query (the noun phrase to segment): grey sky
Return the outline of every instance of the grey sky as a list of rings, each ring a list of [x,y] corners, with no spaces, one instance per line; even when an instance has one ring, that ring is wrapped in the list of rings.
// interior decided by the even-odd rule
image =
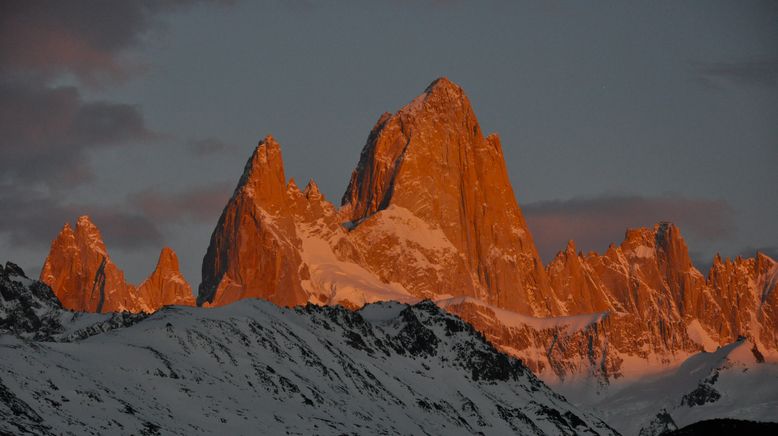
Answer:
[[[50,65],[7,47],[37,49],[34,41],[4,39],[0,60],[10,66],[4,75],[45,87],[72,85],[82,102],[81,118],[88,118],[91,103],[103,101],[119,128],[98,136],[92,129],[71,129],[61,148],[77,154],[30,153],[4,141],[2,148],[17,152],[16,167],[1,166],[5,208],[0,217],[0,259],[12,259],[36,275],[62,222],[73,221],[81,210],[96,216],[113,259],[137,283],[150,273],[163,243],[178,251],[184,273],[195,288],[199,282],[200,263],[218,216],[257,141],[270,132],[282,144],[287,174],[302,184],[313,176],[329,200],[338,203],[368,133],[382,112],[398,110],[438,76],[446,76],[466,89],[484,131],[500,133],[514,189],[545,259],[572,237],[583,250],[603,250],[609,242],[620,242],[626,226],[651,225],[661,218],[678,222],[699,265],[708,262],[715,251],[732,256],[761,247],[775,254],[778,237],[778,2],[408,2],[239,2],[223,4],[197,4],[186,7],[148,7],[123,29],[105,26],[113,44],[95,45],[110,58],[81,56]],[[111,14],[82,7],[73,32]],[[132,222],[150,229],[144,233],[121,230]],[[134,111],[143,116],[144,125],[133,124]],[[21,138],[7,122],[0,127]],[[42,170],[13,170],[30,164]],[[39,210],[46,218],[32,218]]]

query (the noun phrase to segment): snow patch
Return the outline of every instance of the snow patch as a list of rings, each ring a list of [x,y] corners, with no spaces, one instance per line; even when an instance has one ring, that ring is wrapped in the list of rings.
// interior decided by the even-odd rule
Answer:
[[[698,320],[695,319],[687,325],[687,333],[690,339],[696,343],[702,345],[704,350],[709,352],[718,349],[719,343],[712,339],[702,326]]]
[[[436,304],[442,308],[446,309],[447,307],[467,303],[478,305],[487,308],[493,312],[498,322],[507,327],[520,328],[528,327],[537,330],[561,329],[567,335],[584,330],[586,328],[603,320],[608,314],[608,312],[600,312],[588,314],[569,316],[538,318],[499,308],[488,304],[478,299],[470,297],[457,297],[453,298],[436,300]]]
[[[644,259],[650,259],[655,257],[655,250],[651,247],[641,245],[635,248],[632,252],[633,257]]]
[[[332,249],[328,241],[318,236],[310,229],[301,229],[302,250],[301,255],[303,262],[307,264],[310,272],[310,280],[303,281],[303,286],[312,297],[312,303],[329,303],[334,304],[347,302],[358,306],[373,302],[392,300],[407,303],[415,302],[419,300],[409,294],[402,285],[395,283],[383,283],[372,273],[359,265],[339,259]],[[330,302],[315,301],[316,294],[324,294],[329,296]]]

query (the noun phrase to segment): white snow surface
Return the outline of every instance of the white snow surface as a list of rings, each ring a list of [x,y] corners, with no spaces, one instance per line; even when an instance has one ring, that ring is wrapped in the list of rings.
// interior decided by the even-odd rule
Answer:
[[[402,285],[395,283],[385,283],[379,280],[374,274],[357,264],[339,259],[332,249],[330,244],[317,229],[301,228],[302,248],[301,255],[303,262],[307,264],[311,276],[310,280],[303,281],[303,286],[309,294],[313,303],[327,303],[316,299],[317,295],[321,293],[327,294],[331,303],[347,302],[359,306],[373,302],[390,300],[409,303],[418,301],[418,299],[409,294]]]
[[[487,308],[493,312],[500,323],[507,327],[519,328],[528,327],[536,330],[555,329],[560,329],[563,333],[568,335],[580,331],[593,324],[600,322],[603,318],[607,316],[608,312],[599,312],[579,315],[541,318],[521,314],[493,306],[473,297],[455,297],[435,301],[442,309],[454,305],[466,303],[470,303]]]
[[[697,319],[693,319],[687,326],[687,333],[690,339],[703,346],[704,350],[708,352],[715,351],[719,346],[718,342],[711,338],[711,337],[705,330]]]
[[[612,430],[592,415],[581,411],[550,390],[517,361],[497,352],[466,324],[428,302],[410,307],[395,303],[381,303],[356,313],[341,308],[312,306],[285,310],[265,301],[249,299],[228,306],[210,309],[168,307],[134,325],[69,343],[27,341],[8,334],[0,337],[0,432],[20,433],[167,434],[426,434],[614,434]]]
[[[635,383],[628,384],[620,389],[613,389],[605,396],[591,406],[591,410],[623,434],[636,435],[643,429],[648,430],[652,421],[660,411],[666,410],[678,428],[703,420],[717,418],[728,418],[758,421],[778,421],[778,390],[775,385],[778,380],[778,363],[760,362],[753,350],[754,345],[749,340],[742,340],[722,347],[712,352],[702,352],[689,357],[678,367]],[[642,434],[652,434],[646,430]]]

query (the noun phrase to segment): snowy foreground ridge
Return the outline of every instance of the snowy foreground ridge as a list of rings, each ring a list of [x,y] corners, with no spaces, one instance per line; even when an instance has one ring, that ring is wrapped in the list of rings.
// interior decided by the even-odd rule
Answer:
[[[369,305],[356,313],[339,307],[309,306],[285,310],[265,301],[250,299],[212,310],[171,306],[145,318],[61,339],[68,341],[34,340],[17,335],[28,326],[19,319],[41,319],[60,310],[42,305],[32,312],[6,312],[4,320],[16,319],[16,334],[0,334],[0,433],[149,434],[345,434],[616,434],[605,422],[575,407],[549,389],[519,361],[498,352],[467,324],[427,301],[412,306],[389,302]],[[73,314],[65,311],[64,324],[51,331],[66,331]],[[4,308],[16,297],[4,291]],[[17,280],[15,291],[30,289]]]

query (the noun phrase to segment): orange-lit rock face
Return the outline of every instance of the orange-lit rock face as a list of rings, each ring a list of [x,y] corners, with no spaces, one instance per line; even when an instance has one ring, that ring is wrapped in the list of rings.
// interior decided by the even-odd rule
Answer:
[[[68,223],[63,228],[51,246],[50,252],[41,271],[40,280],[50,286],[65,308],[77,311],[92,312],[117,312],[121,311],[140,312],[152,312],[167,304],[179,304],[192,305],[194,301],[189,286],[178,271],[178,263],[175,254],[169,249],[163,250],[157,269],[153,275],[138,289],[125,281],[124,274],[111,260],[98,229],[86,215],[78,219],[75,232]]]
[[[762,254],[753,259],[722,260],[717,256],[707,279],[692,265],[687,248],[678,228],[669,223],[659,223],[652,229],[645,228],[629,230],[621,246],[611,246],[605,254],[576,255],[572,243],[548,265],[549,279],[562,300],[568,315],[597,311],[607,311],[615,315],[598,332],[602,337],[593,337],[591,343],[604,354],[606,349],[612,354],[658,360],[669,364],[676,362],[684,355],[701,349],[712,351],[718,346],[733,342],[740,336],[749,337],[763,351],[776,353],[775,291],[778,280],[778,268],[773,260]],[[498,343],[506,346],[509,333],[490,328]],[[575,347],[567,346],[566,352],[576,354]],[[584,350],[578,350],[579,358],[585,358]]]
[[[151,276],[138,286],[137,293],[141,304],[145,306],[144,311],[153,311],[168,305],[174,305],[195,306],[195,300],[190,286],[180,272],[178,259],[176,253],[166,246],[161,252],[157,265]]]
[[[269,136],[260,143],[247,163],[239,184],[224,210],[214,231],[202,267],[203,276],[199,291],[198,304],[223,305],[245,298],[263,298],[280,305],[290,306],[305,303],[308,299],[300,284],[306,275],[301,270],[300,241],[297,236],[286,184],[280,148],[273,138]]]
[[[469,295],[492,304],[530,314],[545,315],[559,312],[533,242],[514,197],[497,136],[484,137],[464,91],[446,79],[439,79],[415,100],[394,115],[383,115],[370,135],[339,212],[323,198],[313,182],[302,193],[293,180],[286,184],[279,145],[270,137],[263,140],[248,163],[234,195],[221,216],[203,264],[203,279],[198,300],[201,304],[222,305],[247,297],[265,298],[284,306],[312,302],[359,305],[368,299],[360,289],[403,298],[434,298],[444,295]],[[355,283],[335,283],[333,277],[355,275]]]
[[[475,296],[495,305],[529,314],[548,315],[558,311],[531,236],[516,202],[506,169],[499,138],[495,135],[484,137],[468,99],[461,88],[442,77],[432,83],[425,92],[395,114],[384,114],[372,130],[343,199],[343,214],[357,225],[354,231],[363,246],[372,245],[367,261],[372,271],[380,271],[384,279],[399,282],[415,295],[427,296],[431,293]],[[417,256],[396,256],[397,243],[380,231],[377,238],[383,242],[373,247],[372,228],[384,230],[396,225],[398,213],[424,224],[417,229],[429,233],[442,232],[442,238],[436,238],[434,248],[440,248],[439,255],[419,244]],[[434,274],[434,267],[425,267],[429,259],[443,259],[445,274]],[[408,235],[395,234],[401,240]]]
[[[69,309],[90,312],[109,312],[126,310],[137,311],[137,302],[134,296],[134,289],[124,281],[124,273],[111,262],[99,231],[87,216],[82,216],[77,220],[75,233],[67,223],[51,245],[51,250],[41,272],[41,281],[49,285],[65,307]]]

